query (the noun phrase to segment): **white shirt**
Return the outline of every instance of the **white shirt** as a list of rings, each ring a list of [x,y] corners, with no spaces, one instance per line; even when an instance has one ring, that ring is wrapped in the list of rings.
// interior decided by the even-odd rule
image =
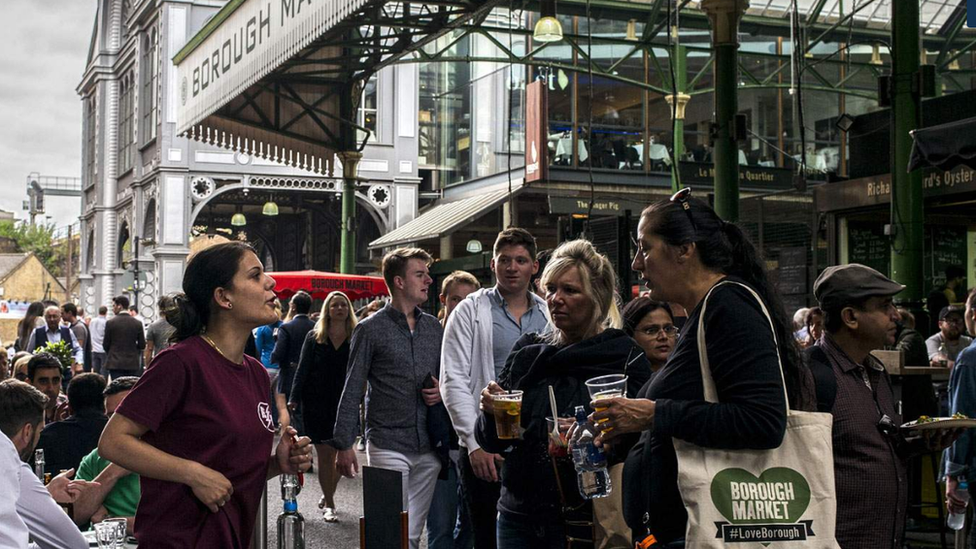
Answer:
[[[104,316],[99,315],[91,320],[89,327],[92,343],[92,352],[97,353],[104,353],[103,343],[105,332],[105,327],[108,319]]]
[[[0,431],[0,494],[4,494],[0,499],[0,547],[26,548],[28,546],[29,532],[26,525],[17,512],[17,504],[20,498],[21,488],[21,476],[24,472],[21,466],[22,462],[13,444],[7,436]]]
[[[69,327],[66,327],[71,337],[70,343],[72,351],[72,355],[76,363],[81,364],[84,362],[84,352],[78,342],[76,337]],[[45,323],[45,331],[48,342],[56,343],[61,341],[61,326],[59,325],[58,329],[52,332]],[[29,337],[27,349],[33,352],[35,348],[35,344],[36,328]]]
[[[0,432],[0,490],[15,497],[0,497],[0,547],[29,548],[28,539],[42,549],[88,549],[88,544],[78,528],[53,499],[41,481],[37,478],[29,465],[21,460],[12,442]],[[15,513],[12,518],[8,512],[13,503]]]

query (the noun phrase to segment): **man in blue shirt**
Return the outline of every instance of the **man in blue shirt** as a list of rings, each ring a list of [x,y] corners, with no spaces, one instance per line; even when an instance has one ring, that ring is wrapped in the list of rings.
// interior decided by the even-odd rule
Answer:
[[[944,468],[946,478],[947,504],[950,511],[966,513],[966,505],[959,492],[959,477],[968,477],[973,482],[973,472],[976,465],[976,439],[971,429],[965,429],[959,437],[944,453]],[[950,375],[948,390],[949,394],[950,414],[961,413],[969,417],[976,417],[976,340],[959,353]],[[965,303],[964,320],[968,333],[976,333],[976,288],[969,293]],[[973,540],[976,540],[976,529],[973,529]]]
[[[463,496],[471,517],[476,549],[494,548],[496,507],[500,491],[499,474],[500,456],[485,452],[475,440],[474,431],[478,416],[481,390],[491,381],[497,379],[514,345],[523,334],[544,332],[548,323],[546,302],[529,290],[531,277],[538,272],[537,249],[534,237],[524,229],[510,228],[501,232],[496,239],[491,267],[496,279],[496,286],[472,293],[459,304],[447,321],[441,360],[441,393],[460,442],[459,468]]]

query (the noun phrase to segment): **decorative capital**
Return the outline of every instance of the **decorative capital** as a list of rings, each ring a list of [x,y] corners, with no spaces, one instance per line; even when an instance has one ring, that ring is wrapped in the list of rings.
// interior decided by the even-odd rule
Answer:
[[[669,112],[673,112],[677,120],[684,120],[686,107],[691,98],[690,94],[678,93],[677,96],[677,105],[674,107],[675,95],[667,95],[664,97],[670,107]]]
[[[749,6],[749,0],[701,0],[701,10],[705,12],[710,21],[712,29],[713,45],[726,45],[738,43],[738,28],[739,22]]]
[[[341,151],[335,154],[342,163],[344,179],[356,179],[358,175],[358,165],[363,156],[361,152],[355,151]]]

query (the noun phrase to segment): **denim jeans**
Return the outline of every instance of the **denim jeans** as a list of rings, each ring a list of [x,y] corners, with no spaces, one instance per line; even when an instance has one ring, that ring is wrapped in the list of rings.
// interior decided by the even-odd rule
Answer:
[[[566,549],[566,536],[562,522],[550,523],[539,523],[525,517],[499,512],[497,519],[497,549]]]
[[[460,487],[455,463],[450,462],[448,466],[448,478],[444,480],[437,480],[433,497],[427,519],[428,541],[428,549],[471,549],[473,545],[470,523],[467,518],[463,503],[460,497]]]

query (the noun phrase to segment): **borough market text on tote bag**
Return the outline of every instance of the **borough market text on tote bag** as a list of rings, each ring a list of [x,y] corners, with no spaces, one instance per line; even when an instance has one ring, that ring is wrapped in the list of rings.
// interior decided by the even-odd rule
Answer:
[[[835,538],[836,502],[832,451],[831,414],[791,411],[787,397],[787,427],[781,447],[770,450],[727,450],[704,448],[683,440],[673,439],[678,465],[678,485],[688,516],[686,543],[687,549],[702,549],[732,546],[746,549],[803,547],[838,548]],[[770,314],[759,296],[748,286],[730,281],[717,284],[706,296],[701,309],[697,338],[702,372],[705,401],[717,404],[718,397],[708,360],[705,343],[704,319],[708,296],[720,284],[733,283],[745,287],[759,303],[773,330]]]

